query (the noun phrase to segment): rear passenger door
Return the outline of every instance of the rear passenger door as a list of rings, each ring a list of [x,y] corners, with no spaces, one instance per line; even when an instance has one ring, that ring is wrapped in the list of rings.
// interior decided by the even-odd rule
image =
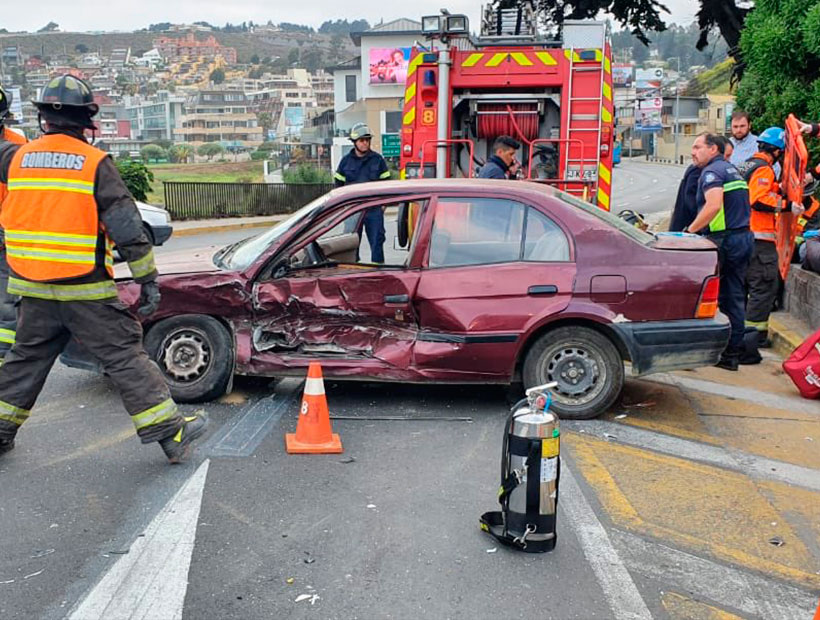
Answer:
[[[546,318],[566,308],[570,300],[575,273],[573,247],[563,228],[536,207],[508,199],[448,196],[437,198],[428,249],[415,299],[420,331],[413,358],[417,367],[447,371],[452,379],[505,379],[511,375],[522,335]]]

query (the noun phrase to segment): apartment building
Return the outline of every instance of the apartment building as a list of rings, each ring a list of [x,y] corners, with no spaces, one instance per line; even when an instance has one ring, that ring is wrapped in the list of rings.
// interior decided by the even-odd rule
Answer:
[[[153,40],[153,45],[167,61],[174,62],[186,59],[202,58],[208,60],[214,60],[220,56],[227,64],[237,64],[237,52],[235,48],[222,46],[212,34],[202,40],[197,40],[194,32],[189,32],[183,37],[178,38],[170,37],[160,37]]]
[[[198,144],[206,142],[219,142],[228,147],[254,148],[263,142],[263,129],[258,124],[256,115],[252,110],[251,102],[243,92],[224,90],[209,90],[197,92],[186,101],[180,127],[174,129],[174,141]]]
[[[182,120],[184,113],[185,97],[175,96],[167,91],[159,91],[156,96],[149,99],[137,98],[132,98],[126,106],[126,115],[130,123],[132,138],[138,140],[165,140],[174,141],[176,137],[174,131],[182,126]]]

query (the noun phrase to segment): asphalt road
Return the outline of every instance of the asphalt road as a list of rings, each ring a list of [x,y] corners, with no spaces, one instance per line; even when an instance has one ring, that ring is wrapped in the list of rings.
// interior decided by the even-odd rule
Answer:
[[[613,182],[612,211],[616,213],[623,209],[629,209],[645,214],[669,211],[673,208],[678,186],[685,170],[683,166],[647,163],[638,158],[633,160],[625,159],[613,169],[612,178]]]
[[[556,551],[545,555],[522,554],[503,548],[476,527],[481,512],[495,509],[503,422],[512,396],[504,388],[327,382],[328,401],[344,447],[343,455],[289,456],[282,437],[296,428],[301,382],[238,379],[231,397],[206,405],[213,427],[190,464],[169,467],[157,445],[141,446],[111,384],[103,377],[56,365],[31,417],[19,434],[18,448],[0,460],[0,618],[105,618],[253,619],[258,618],[518,618],[587,619],[708,618],[807,619],[813,613],[820,587],[820,414],[814,404],[797,398],[774,358],[734,374],[714,369],[629,381],[620,402],[600,420],[562,425],[562,466]],[[624,162],[615,175],[615,187],[624,182],[623,197],[653,195],[654,187],[673,185],[671,167]],[[205,242],[218,247],[254,231],[217,234]],[[159,253],[176,250],[202,251],[187,238],[173,240]],[[409,419],[377,420],[382,415]]]

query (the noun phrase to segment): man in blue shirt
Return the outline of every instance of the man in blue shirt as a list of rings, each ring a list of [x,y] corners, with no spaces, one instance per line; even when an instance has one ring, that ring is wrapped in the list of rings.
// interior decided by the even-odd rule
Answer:
[[[702,169],[698,185],[696,201],[698,212],[693,222],[684,230],[705,235],[717,245],[720,271],[720,288],[718,306],[729,319],[731,326],[730,341],[716,366],[729,370],[738,370],[739,359],[743,346],[745,315],[745,285],[746,273],[754,247],[754,237],[749,227],[750,217],[749,189],[736,167],[724,159],[725,143],[716,136],[708,133],[698,136],[692,148],[692,157],[695,164]]]
[[[515,161],[515,153],[521,146],[519,142],[510,136],[502,135],[497,138],[493,144],[493,153],[479,172],[479,178],[492,179],[509,179],[508,173],[514,174],[516,166]]]
[[[384,158],[378,153],[371,149],[372,135],[367,125],[363,123],[358,123],[351,129],[349,137],[354,146],[352,150],[342,158],[334,176],[335,186],[340,186],[358,183],[390,179],[390,173]],[[384,263],[384,252],[383,245],[386,237],[384,223],[384,213],[381,207],[374,207],[366,211],[363,222],[364,228],[371,249],[371,262],[376,263]]]
[[[730,139],[734,149],[729,162],[736,166],[746,161],[754,155],[757,151],[757,143],[758,137],[751,132],[751,128],[749,116],[745,111],[739,110],[735,110],[732,115],[731,119],[731,131],[732,135]]]

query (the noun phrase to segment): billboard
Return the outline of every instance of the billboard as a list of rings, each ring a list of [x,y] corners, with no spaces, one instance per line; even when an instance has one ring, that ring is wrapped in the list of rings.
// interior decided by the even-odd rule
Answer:
[[[663,78],[663,69],[657,68],[652,69],[640,69],[636,70],[635,79],[636,95],[638,99],[651,98],[660,97]]]
[[[284,109],[284,115],[285,135],[290,136],[299,136],[304,126],[304,108],[300,107],[289,107]]]
[[[612,69],[612,73],[613,85],[617,88],[631,88],[633,84],[633,65],[629,64],[613,64]]]
[[[638,131],[646,131],[653,132],[662,130],[662,112],[663,100],[659,97],[636,101],[636,106],[635,129]]]
[[[405,85],[411,50],[410,46],[400,48],[371,48],[369,54],[369,85]]]

